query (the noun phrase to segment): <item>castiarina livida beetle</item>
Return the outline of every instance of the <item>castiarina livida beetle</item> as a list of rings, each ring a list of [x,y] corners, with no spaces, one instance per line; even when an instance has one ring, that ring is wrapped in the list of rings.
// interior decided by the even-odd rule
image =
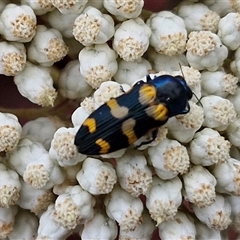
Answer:
[[[80,153],[88,155],[97,155],[109,153],[125,148],[126,148],[151,130],[152,130],[152,140],[145,143],[153,141],[156,137],[158,128],[162,125],[166,123],[169,118],[180,114],[184,114],[188,113],[190,109],[188,101],[191,99],[193,94],[183,77],[179,76],[164,75],[154,77],[153,79],[148,75],[146,78],[147,82],[141,81],[137,82],[129,91],[116,98],[112,98],[93,112],[83,123],[76,135],[74,143],[77,147]]]

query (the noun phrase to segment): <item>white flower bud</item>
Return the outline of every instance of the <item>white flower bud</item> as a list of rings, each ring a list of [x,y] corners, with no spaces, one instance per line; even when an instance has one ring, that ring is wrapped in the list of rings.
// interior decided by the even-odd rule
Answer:
[[[169,11],[160,11],[162,12],[154,13],[148,18],[147,23],[150,28],[152,32],[150,39],[150,44],[158,53],[166,55],[170,57],[176,55],[181,54],[185,51],[185,47],[187,38],[187,30],[186,32],[184,21],[178,16]]]
[[[204,168],[200,165],[195,166],[191,167],[189,172],[183,175],[184,187],[186,194],[186,198],[187,200],[200,208],[208,206],[212,204],[215,200],[216,195],[215,188],[217,182],[215,178],[208,170]]]
[[[135,18],[137,19],[132,19],[122,22],[118,27],[115,32],[113,42],[113,48],[123,60],[128,61],[134,61],[139,58],[143,56],[143,55],[146,51],[149,45],[149,38],[151,34],[151,31],[148,25],[146,25],[144,21],[140,18]]]
[[[142,10],[144,3],[144,1],[142,0],[128,0],[124,1],[114,0],[104,0],[103,3],[105,9],[121,21],[125,19],[127,19],[132,18],[130,19],[136,18],[139,16]]]
[[[232,12],[230,13],[229,13],[225,16],[219,21],[218,30],[218,35],[225,46],[226,46],[231,50],[236,50],[240,45],[240,14],[237,12]]]
[[[92,195],[85,191],[79,186],[70,186],[66,188],[65,193],[62,194],[57,197],[55,204],[55,209],[52,216],[54,220],[58,225],[70,230],[70,229],[74,229],[78,224],[82,224],[88,221],[92,218],[94,214],[93,207],[95,204],[95,200],[92,196]]]
[[[228,196],[226,197],[231,206],[231,213],[232,223],[231,225],[235,231],[239,233],[240,231],[240,203],[239,205],[240,200],[240,196],[235,196],[231,195],[233,196]]]
[[[186,148],[177,141],[175,140],[163,139],[158,145],[151,147],[148,148],[148,152],[150,159],[151,162],[154,168],[156,173],[160,178],[165,179],[170,179],[176,177],[180,172],[180,174],[184,174],[188,170],[190,163],[188,154]]]
[[[153,239],[152,236],[154,229],[155,228],[153,220],[152,220],[147,212],[148,211],[144,211],[142,215],[142,221],[140,225],[135,228],[135,230],[131,231],[124,231],[120,226],[119,233],[119,240],[132,240],[136,239],[149,240]]]
[[[157,222],[157,226],[161,223],[165,221],[169,221],[173,219],[176,214],[178,210],[178,208],[181,204],[182,200],[182,193],[181,195],[182,184],[181,180],[177,177],[174,178],[170,180],[163,180],[157,177],[153,177],[153,183],[146,196],[147,196],[146,203],[146,207],[148,208],[151,218],[155,220]]]
[[[50,74],[48,69],[38,66],[34,65],[29,62],[27,62],[25,67],[23,71],[14,77],[14,81],[21,95],[27,98],[32,102],[42,106],[53,106],[54,102],[55,99],[57,95],[56,91],[53,86],[53,80]]]
[[[238,78],[231,74],[228,74],[224,71],[217,71],[213,72],[209,71],[205,71],[201,73],[202,84],[201,82],[202,88],[202,96],[215,95],[225,98],[226,97],[230,94],[233,95],[236,93],[238,86]]]
[[[196,221],[198,222],[195,222],[196,229],[197,233],[196,239],[207,240],[211,239],[218,240],[222,240],[221,233],[221,231],[214,229],[210,228],[204,224],[200,222]]]
[[[196,228],[192,219],[188,217],[185,213],[178,211],[173,220],[162,222],[158,227],[159,231],[159,235],[162,240],[177,239],[185,239],[192,240],[196,239]]]
[[[96,89],[100,86],[102,82],[109,81],[116,72],[117,70],[117,60],[116,62],[117,54],[106,44],[96,44],[98,45],[93,45],[84,48],[80,51],[79,56],[80,68],[80,72],[85,79],[87,83],[95,89]]]
[[[62,14],[59,10],[55,9],[55,10],[46,15],[43,16],[44,20],[54,29],[58,30],[65,38],[71,38],[73,37],[72,28],[75,20],[78,16],[79,15],[78,13],[74,13]]]
[[[47,117],[40,117],[34,120],[30,121],[29,121],[23,126],[22,130],[22,137],[30,140],[34,142],[38,142],[43,144],[47,151],[48,150],[49,150],[52,139],[56,130],[61,127],[65,125],[64,124],[61,119],[56,116],[51,116]]]
[[[19,141],[21,133],[22,133],[22,128],[19,122],[18,123],[18,119],[15,115],[8,113],[1,113],[0,111],[0,152],[3,151],[9,152],[15,149]]]
[[[59,87],[59,92],[66,98],[70,99],[74,99],[83,98],[89,96],[92,91],[92,89],[86,82],[84,78],[80,73],[80,69],[79,62],[78,60],[74,60],[69,62],[68,63],[61,71],[59,77],[58,85]]]
[[[8,161],[11,167],[17,171],[19,175],[23,176],[24,172],[26,169],[29,163],[33,162],[39,159],[43,154],[47,154],[47,152],[43,145],[40,143],[30,141],[29,139],[24,138],[19,141],[19,142],[15,150],[9,154],[9,159]]]
[[[89,7],[85,8],[83,13],[81,14],[75,19],[73,27],[73,35],[77,41],[81,43],[85,46],[89,46],[93,44],[102,44],[107,42],[114,34],[115,29],[114,28],[114,22],[111,16],[107,14],[103,14],[97,9],[93,7],[89,6]]]
[[[129,151],[121,157],[116,160],[116,170],[118,178],[118,182],[120,183],[121,187],[131,194],[132,196],[137,197],[142,194],[143,194],[144,196],[151,186],[152,180],[152,175],[151,171],[147,165],[147,163],[146,159],[140,152],[134,151]]]
[[[21,4],[23,5],[27,5],[31,7],[37,16],[38,15],[42,15],[53,10],[54,10],[54,6],[52,5],[51,1],[47,0],[48,1],[37,0],[31,1],[33,0],[21,0]]]
[[[15,217],[15,221],[14,225],[13,230],[8,237],[8,240],[15,240],[19,239],[19,236],[21,236],[21,239],[24,240],[36,238],[37,234],[38,226],[38,218],[32,213],[26,210],[19,209],[16,216]]]
[[[237,1],[233,4],[232,0],[225,0],[224,2],[216,0],[211,1],[207,0],[203,0],[203,3],[208,6],[211,10],[216,12],[217,13],[222,17],[226,15],[230,12],[238,12],[238,11],[240,7],[240,3]]]
[[[233,103],[226,99],[218,96],[212,95],[201,98],[201,102],[203,107],[204,115],[204,119],[203,126],[216,129],[216,130],[220,131],[224,131],[230,123],[234,121],[236,118],[236,112]]]
[[[191,3],[186,1],[184,2],[178,6],[177,13],[181,18],[183,18],[186,28],[189,34],[192,31],[198,31],[203,30],[208,31],[208,30],[214,33],[217,31],[220,18],[220,17],[216,12],[212,11],[205,5],[201,3]]]
[[[113,167],[109,164],[101,161],[97,159],[88,157],[84,161],[81,169],[76,176],[78,182],[81,187],[93,195],[106,194],[112,191],[114,185],[117,181],[117,176],[115,171]]]
[[[234,106],[235,112],[236,110],[237,115],[240,115],[240,103],[239,105],[240,97],[240,88],[238,87],[234,95],[228,95],[227,98]]]
[[[34,161],[30,162],[27,166],[25,172],[24,170],[23,179],[24,181],[34,188],[39,189],[51,189],[54,185],[62,183],[64,179],[64,175],[63,172],[57,163],[57,162],[51,159],[48,153],[46,153]]]
[[[230,142],[230,143],[236,147],[240,147],[240,117],[238,116],[233,122],[229,124],[227,128],[225,133],[226,133],[227,138]]]
[[[54,213],[55,209],[53,204],[48,207],[48,208],[41,216],[39,220],[38,234],[36,240],[51,239],[65,240],[71,233],[70,230],[59,225],[54,219]]]
[[[1,14],[0,19],[0,32],[4,37],[5,39],[9,41],[26,42],[30,42],[34,36],[36,32],[36,28],[37,22],[36,17],[31,7],[24,5],[8,4],[4,9]]]
[[[80,0],[82,1],[76,0],[71,0],[73,1],[65,0],[51,0],[51,1],[55,8],[56,8],[63,14],[69,14],[74,13],[79,14],[84,10],[85,6],[88,1],[89,0]]]
[[[7,42],[4,41],[0,42],[0,74],[3,74],[7,76],[14,76],[23,70],[25,66],[26,62],[26,52],[25,48],[23,44],[18,42]]]
[[[208,69],[206,70],[212,71],[216,71],[221,65],[222,67],[223,61],[227,58],[228,54],[228,50],[227,47],[223,45],[219,37],[215,34],[210,31],[194,31],[189,34],[188,39],[186,46],[187,51],[186,56],[188,61],[190,65],[191,66],[199,70]]]
[[[60,60],[67,55],[68,49],[62,38],[62,37],[61,33],[57,30],[52,28],[50,29],[47,28],[43,25],[38,25],[36,34],[30,44],[28,48],[28,59],[33,62],[36,62],[43,66],[48,67],[52,66],[54,63]]]
[[[142,220],[143,203],[142,202],[139,198],[136,198],[132,196],[127,192],[121,188],[117,186],[115,186],[112,192],[108,194],[104,201],[106,208],[106,212],[109,217],[117,221],[119,225],[122,230],[127,231],[133,231],[141,224]]]
[[[122,59],[118,62],[118,69],[115,75],[113,76],[116,81],[117,82],[121,84],[127,84],[131,86],[132,86],[136,79],[139,79],[148,74],[148,71],[152,69],[151,65],[150,64],[145,58],[141,57],[142,58],[139,58],[134,61],[128,62]]]
[[[227,161],[220,163],[216,164],[213,169],[213,174],[217,180],[217,184],[216,188],[218,192],[223,193],[238,195],[240,195],[240,181],[239,177],[240,171],[240,161],[233,158],[229,158]]]
[[[8,208],[1,208],[0,206],[0,237],[1,239],[5,239],[10,235],[13,230],[15,219],[15,215],[17,214],[17,210],[18,210],[17,206],[12,206]]]
[[[189,101],[190,108],[190,112],[188,114],[184,115],[179,115],[168,120],[167,125],[169,133],[169,137],[170,136],[182,143],[187,143],[191,141],[196,131],[201,128],[202,124],[204,120],[204,116],[202,107],[197,105],[193,102]]]
[[[19,197],[20,189],[21,191],[21,186],[18,174],[14,171],[10,169],[7,169],[7,167],[1,163],[0,164],[0,207],[8,208],[12,205],[15,205],[17,202]]]
[[[203,166],[210,166],[220,162],[225,162],[230,156],[229,157],[230,147],[231,147],[230,142],[224,139],[218,132],[214,130],[209,128],[205,128],[195,134],[194,138],[190,143],[189,150],[189,154],[191,162],[195,164],[199,164]]]
[[[101,213],[96,213],[92,219],[85,223],[81,234],[81,240],[97,239],[112,240],[116,239],[118,231],[116,222],[113,220],[107,217],[105,214]]]
[[[157,52],[152,48],[149,48],[147,51],[147,56],[148,62],[149,60],[152,65],[152,70],[153,68],[156,72],[163,71],[163,70],[168,72],[177,71],[179,70],[179,66],[187,66],[188,64],[186,57],[184,54],[180,54],[172,56],[168,56],[164,54],[161,54]]]
[[[231,207],[227,200],[222,196],[220,195],[216,195],[216,198],[214,202],[209,206],[202,208],[200,208],[193,204],[191,205],[194,212],[197,217],[200,221],[204,223],[210,228],[212,228],[218,230],[223,230],[227,228],[230,225],[231,221],[230,217],[231,211]]]
[[[75,136],[79,128],[78,126],[73,128],[68,128],[62,127],[58,129],[55,133],[51,143],[51,148],[50,146],[49,154],[51,158],[56,160],[60,166],[71,166],[83,161],[86,157],[85,155],[78,153],[77,147],[74,144],[74,142]]]
[[[21,187],[20,196],[18,200],[18,204],[21,208],[29,210],[35,214],[35,215],[39,216],[47,209],[49,205],[54,203],[56,197],[52,191],[52,190],[39,189],[35,189],[33,188],[27,183],[22,180],[21,181]]]

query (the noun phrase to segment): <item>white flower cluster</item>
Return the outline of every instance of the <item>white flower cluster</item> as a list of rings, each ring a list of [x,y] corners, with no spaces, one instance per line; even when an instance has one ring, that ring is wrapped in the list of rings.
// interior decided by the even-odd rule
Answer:
[[[220,239],[231,228],[240,235],[240,89],[238,85],[240,76],[240,4],[236,1],[184,1],[171,11],[150,12],[143,9],[144,0],[33,0],[1,0],[0,5],[0,74],[12,77],[20,94],[35,104],[52,109],[53,116],[48,116],[38,107],[39,116],[21,126],[18,113],[0,111],[0,239],[51,239],[64,240],[73,233],[79,235],[83,240],[96,239],[112,240],[117,239],[151,239],[154,232],[163,240],[174,239]],[[188,114],[175,116],[158,129],[157,136],[154,141],[134,151],[132,147],[96,157],[87,156],[78,152],[74,142],[75,135],[85,119],[100,106],[112,98],[116,98],[132,87],[137,80],[142,79],[148,74],[158,75],[169,74],[173,76],[182,75],[195,95],[189,102],[190,110]],[[56,102],[64,105],[68,121],[54,106]],[[151,139],[151,135],[145,135],[133,144],[137,146]],[[55,64],[61,60],[64,65]]]

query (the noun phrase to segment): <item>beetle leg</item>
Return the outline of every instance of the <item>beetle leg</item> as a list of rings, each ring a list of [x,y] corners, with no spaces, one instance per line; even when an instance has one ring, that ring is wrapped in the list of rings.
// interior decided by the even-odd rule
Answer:
[[[158,129],[154,129],[152,132],[152,138],[150,140],[146,141],[143,142],[136,146],[135,145],[135,149],[137,149],[144,145],[148,144],[154,141],[156,138],[158,134]]]

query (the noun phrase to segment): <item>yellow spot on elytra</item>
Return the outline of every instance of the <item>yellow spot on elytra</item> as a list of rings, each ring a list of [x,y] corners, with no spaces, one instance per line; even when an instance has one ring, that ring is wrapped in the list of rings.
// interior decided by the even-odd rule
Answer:
[[[101,150],[99,151],[101,154],[108,153],[108,152],[110,148],[110,144],[106,141],[101,138],[97,140],[96,141],[95,143],[100,146]]]
[[[168,109],[162,104],[157,104],[159,105],[154,105],[150,106],[145,110],[148,116],[152,117],[153,118],[155,119],[153,120],[160,121],[165,121],[168,117]]]
[[[124,117],[128,114],[129,110],[127,107],[122,106],[121,107],[118,103],[116,99],[112,99],[110,100],[106,103],[110,109],[111,114],[116,118],[120,119]]]
[[[155,100],[156,96],[156,89],[155,87],[151,85],[146,84],[142,86],[139,91],[139,100],[138,98],[139,102],[143,105],[144,104],[149,104],[151,103]]]
[[[131,144],[137,140],[137,138],[134,131],[134,127],[136,123],[136,120],[135,120],[131,118],[123,122],[122,127],[122,132],[126,137],[127,135],[128,141],[128,143]]]
[[[94,118],[88,118],[84,121],[83,126],[89,127],[88,128],[90,133],[92,133],[96,131],[96,122]]]

